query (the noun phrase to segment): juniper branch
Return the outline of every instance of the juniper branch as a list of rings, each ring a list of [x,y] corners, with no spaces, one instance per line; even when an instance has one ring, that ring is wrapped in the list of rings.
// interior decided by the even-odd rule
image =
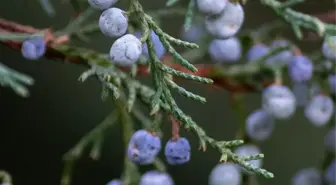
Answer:
[[[32,85],[35,83],[34,82],[33,78],[25,74],[21,73],[9,68],[3,64],[1,62],[0,65],[0,82],[1,86],[8,86],[14,90],[17,94],[23,97],[27,97],[29,96],[29,92],[27,88],[23,85]]]
[[[276,0],[260,0],[262,4],[272,9],[287,22],[291,25],[294,29],[293,29],[297,36],[298,35],[302,35],[300,28],[301,27],[311,30],[318,34],[320,36],[324,36],[327,34],[334,34],[336,31],[336,25],[330,24],[325,23],[313,16],[308,15],[303,13],[292,10],[290,7],[296,4],[303,2],[302,0],[290,0],[286,2],[280,2]]]
[[[200,77],[190,73],[200,74],[196,66],[192,65],[179,54],[175,50],[171,45],[172,43],[186,47],[194,48],[193,44],[181,41],[170,36],[162,31],[147,14],[145,18],[141,19],[144,32],[148,34],[148,28],[153,29],[155,33],[159,35],[160,39],[179,63],[190,71],[186,72],[181,70],[181,66],[174,69],[173,65],[168,66],[164,65],[154,56],[152,43],[146,35],[141,40],[147,42],[151,61],[151,70],[157,91],[156,92],[140,83],[133,79],[126,73],[115,66],[110,65],[111,68],[107,68],[99,74],[95,73],[106,88],[112,91],[114,98],[120,100],[118,94],[120,90],[120,83],[123,83],[129,91],[129,101],[122,104],[127,105],[130,112],[135,100],[135,96],[140,96],[141,100],[150,103],[150,101],[156,93],[157,97],[153,104],[159,107],[158,111],[163,110],[169,113],[173,113],[176,118],[182,121],[186,129],[190,129],[196,133],[200,139],[201,146],[204,148],[208,144],[219,150],[222,155],[221,158],[225,161],[229,159],[241,165],[250,170],[270,178],[274,175],[262,169],[255,168],[245,161],[263,156],[239,157],[235,154],[231,152],[230,147],[242,144],[242,141],[238,140],[230,142],[221,141],[217,141],[206,135],[204,130],[197,125],[194,121],[179,108],[172,97],[168,87],[175,89],[179,92],[187,97],[203,102],[206,100],[201,97],[191,93],[180,87],[167,76],[169,74],[205,83],[212,83],[212,80]],[[59,54],[67,57],[74,57],[82,61],[85,61],[85,65],[93,66],[94,63],[98,67],[110,62],[93,51],[83,49],[67,47],[68,46],[58,47],[54,45],[51,48]],[[226,67],[219,70],[212,68],[205,73],[203,72],[203,77],[210,77],[222,79],[232,79],[242,84],[239,77],[248,73],[243,70],[252,71],[249,75],[264,72],[264,66],[256,61],[256,64],[248,66],[250,68],[245,68],[241,71],[231,67]],[[144,14],[138,1],[134,0],[133,3],[138,3],[135,7],[139,8],[135,12]],[[314,23],[318,32],[322,32],[319,24]],[[309,27],[308,22],[306,18],[301,25]],[[287,10],[288,4],[282,4],[280,8]],[[145,69],[140,67],[137,70]],[[226,71],[221,74],[221,70]],[[290,14],[293,16],[298,14]],[[96,68],[93,72],[97,72]],[[94,73],[91,71],[89,75]],[[284,16],[285,19],[289,17]],[[69,60],[75,60],[72,58]],[[226,72],[227,68],[229,72]]]
[[[61,185],[69,185],[71,182],[72,170],[75,164],[75,163],[83,154],[84,149],[91,143],[95,141],[98,138],[102,137],[104,131],[111,126],[116,122],[116,116],[114,112],[111,112],[104,120],[103,122],[102,122],[93,129],[79,140],[79,142],[70,150],[64,155],[64,167],[61,179]]]

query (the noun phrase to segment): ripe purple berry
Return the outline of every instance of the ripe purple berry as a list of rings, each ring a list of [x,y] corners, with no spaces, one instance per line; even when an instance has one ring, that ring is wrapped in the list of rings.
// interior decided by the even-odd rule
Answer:
[[[205,35],[206,35],[204,25],[198,24],[194,24],[187,30],[184,29],[184,26],[181,30],[181,39],[185,41],[196,43],[201,43]]]
[[[240,29],[244,21],[244,11],[242,7],[239,3],[235,3],[227,2],[227,4],[222,13],[218,15],[214,16],[207,16],[205,20],[205,26],[208,32],[214,37],[218,39],[226,39],[231,37],[235,35]]]
[[[322,180],[320,172],[317,169],[313,168],[304,168],[306,169],[302,169],[296,173],[292,179],[292,181],[291,185],[322,185]]]
[[[332,99],[328,96],[321,94],[313,97],[305,108],[305,115],[308,120],[310,120],[311,123],[317,126],[322,126],[326,124],[331,118],[334,114],[334,104]]]
[[[148,131],[144,130],[139,130],[135,132],[134,133],[129,142],[127,151],[127,155],[129,159],[138,164],[142,165],[151,164],[161,149],[161,141],[159,137]]]
[[[88,4],[89,3],[91,7],[98,9],[103,10],[107,9],[119,1],[117,0],[88,0]]]
[[[241,157],[246,157],[248,156],[260,154],[260,149],[255,145],[250,144],[246,144],[237,148],[235,151],[236,154]],[[256,167],[260,168],[262,165],[262,161],[263,160],[260,159],[256,160],[248,161],[249,163],[255,167]],[[242,171],[247,172],[245,169]],[[248,173],[250,173],[249,171]]]
[[[99,19],[99,27],[102,33],[107,36],[114,38],[119,37],[125,34],[128,28],[128,19],[124,11],[118,8],[109,8],[102,13]]]
[[[269,46],[268,48],[266,45],[262,44],[257,44],[255,45],[254,45],[248,50],[247,55],[247,60],[248,62],[257,60],[266,55],[270,52]]]
[[[332,94],[336,94],[336,75],[330,75],[328,78],[329,89]]]
[[[152,41],[154,45],[155,52],[158,58],[160,59],[166,54],[166,50],[159,38],[154,31],[151,31],[151,32],[150,36]],[[149,58],[148,48],[146,43],[145,42],[142,46],[142,52],[143,56],[147,59]],[[137,32],[133,34],[138,38],[141,38],[142,34],[141,32]]]
[[[131,34],[126,34],[115,41],[112,46],[110,50],[110,57],[113,63],[122,66],[129,66],[135,64],[139,59],[141,55],[142,51],[142,45],[140,40],[133,35]]]
[[[322,45],[322,52],[325,58],[327,58],[329,60],[334,60],[332,61],[336,60],[336,36],[329,36],[331,37],[326,37]]]
[[[335,160],[333,161],[332,162],[326,170],[324,176],[325,181],[330,185],[335,185],[336,183],[336,176],[335,178],[336,172],[336,162]]]
[[[210,15],[215,15],[219,14],[223,11],[226,6],[228,2],[228,0],[196,0],[196,3],[199,11],[205,14]]]
[[[242,52],[242,48],[239,39],[235,38],[236,37],[231,37],[231,38],[223,40],[218,39],[212,40],[209,46],[208,51],[210,56],[213,61],[218,62],[236,62],[241,58]]]
[[[269,65],[276,64],[288,64],[292,58],[293,54],[294,53],[290,50],[285,50],[278,53],[267,60],[267,64]],[[289,42],[286,40],[274,40],[270,45],[270,47],[271,51],[281,47],[281,48],[284,47],[290,46],[290,42]]]
[[[165,154],[168,164],[173,165],[178,165],[186,163],[190,160],[190,152],[191,148],[189,143],[187,139],[185,138],[180,138],[176,140],[170,140],[166,143],[165,150],[164,154]]]
[[[327,150],[333,153],[335,153],[336,145],[336,128],[334,127],[331,129],[330,129],[324,139],[324,143]]]
[[[122,182],[119,180],[115,179],[110,181],[105,185],[122,185]]]
[[[278,119],[287,119],[291,117],[294,113],[296,109],[296,101],[295,96],[291,90],[288,87],[280,85],[271,85],[265,89],[262,95],[262,105],[263,109],[275,118]]]
[[[163,173],[156,171],[149,171],[142,175],[139,185],[174,185],[174,183],[172,179],[169,174],[165,173]]]
[[[267,139],[271,134],[273,130],[274,126],[274,121],[273,117],[263,110],[258,110],[253,112],[252,112],[248,117],[246,121],[246,132],[249,138],[256,141],[263,141]]]
[[[23,57],[29,60],[34,60],[38,59],[44,55],[46,51],[46,43],[44,39],[43,38],[39,38],[37,39],[32,39],[23,41],[21,49],[21,54],[22,52]]]
[[[307,57],[302,55],[294,55],[288,65],[289,76],[293,82],[298,82],[298,83],[307,81],[311,80],[313,72],[313,64],[311,60]]]
[[[224,163],[220,164],[217,164],[212,170],[209,176],[209,185],[240,185],[241,181],[241,174],[237,165],[230,163]]]

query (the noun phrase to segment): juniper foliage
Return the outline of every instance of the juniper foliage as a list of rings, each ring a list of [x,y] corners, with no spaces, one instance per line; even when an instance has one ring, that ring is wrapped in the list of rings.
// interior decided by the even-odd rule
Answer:
[[[10,22],[4,19],[0,19],[0,42],[13,48],[25,40],[44,37],[49,45],[45,57],[71,61],[75,58],[78,65],[86,66],[87,70],[78,78],[83,83],[89,78],[97,78],[102,84],[102,99],[113,99],[114,111],[109,114],[104,121],[82,137],[79,142],[64,155],[64,169],[60,185],[67,185],[71,184],[72,169],[77,159],[84,154],[84,148],[93,143],[90,156],[95,159],[100,159],[101,146],[105,131],[117,124],[121,124],[123,131],[123,142],[126,146],[134,131],[133,124],[133,116],[142,123],[143,128],[154,131],[160,135],[163,117],[170,116],[174,125],[193,132],[199,139],[199,148],[204,151],[208,148],[213,148],[219,152],[219,161],[235,163],[249,171],[269,179],[273,178],[274,174],[265,169],[251,165],[249,161],[262,159],[265,154],[260,154],[242,157],[233,152],[235,148],[251,141],[244,131],[246,116],[241,101],[241,93],[260,92],[268,82],[285,84],[283,79],[287,72],[287,65],[264,65],[266,61],[274,55],[286,50],[294,51],[298,47],[293,43],[284,47],[277,48],[256,60],[247,63],[243,61],[228,65],[200,65],[191,63],[205,56],[209,42],[212,38],[207,36],[198,44],[181,40],[170,35],[160,28],[159,23],[161,18],[173,14],[178,14],[184,16],[184,29],[188,30],[203,17],[196,9],[196,0],[188,0],[187,4],[179,0],[168,0],[165,8],[149,12],[145,11],[139,0],[130,0],[125,14],[129,21],[128,31],[132,33],[137,30],[141,30],[142,34],[139,40],[148,47],[148,59],[143,57],[128,70],[112,63],[108,55],[88,48],[81,48],[56,39],[63,36],[87,42],[90,34],[99,30],[98,20],[90,21],[91,16],[100,11],[90,7],[86,0],[65,0],[79,15],[75,18],[63,29],[52,32],[52,38],[50,31],[34,29]],[[218,85],[233,93],[234,104],[241,121],[242,129],[238,131],[237,138],[229,141],[214,138],[181,109],[172,94],[174,90],[185,97],[201,103],[207,103],[205,98],[180,86],[174,80],[179,78],[206,84]],[[252,30],[240,30],[237,35],[243,45],[244,52],[257,41],[269,41],[275,38],[278,30],[290,26],[298,39],[304,39],[303,29],[311,31],[321,38],[328,38],[336,33],[336,25],[326,23],[314,16],[294,10],[294,6],[305,1],[303,0],[289,0],[285,1],[269,0],[260,0],[260,4],[271,9],[282,21],[271,22]],[[20,96],[29,97],[29,91],[26,86],[35,84],[33,78],[0,64],[0,85],[10,87]],[[320,84],[325,93],[330,93],[327,83],[328,75],[335,74],[335,62],[331,61],[325,62],[321,50],[309,55],[314,67],[312,82],[316,82]],[[140,177],[138,166],[125,157],[124,164],[124,172],[120,178],[125,185],[138,184]],[[152,31],[156,34],[168,53],[168,57],[160,58],[156,55],[155,44],[150,35]],[[41,5],[49,16],[58,16],[49,0],[40,0]],[[154,86],[148,86],[140,82],[136,77],[140,72],[149,74]],[[156,158],[153,164],[158,171],[167,171],[162,159]],[[0,175],[3,183],[12,183],[10,174],[4,171],[0,171]],[[149,116],[137,107],[136,103],[142,103],[150,108]],[[227,80],[236,83],[240,87],[241,92],[223,82]],[[181,53],[177,52],[176,45],[188,49]],[[232,3],[238,3],[247,4],[247,1],[231,0]],[[178,137],[178,132],[172,133],[174,137]],[[325,162],[324,169],[326,169],[329,162]],[[333,117],[328,125],[333,125]]]

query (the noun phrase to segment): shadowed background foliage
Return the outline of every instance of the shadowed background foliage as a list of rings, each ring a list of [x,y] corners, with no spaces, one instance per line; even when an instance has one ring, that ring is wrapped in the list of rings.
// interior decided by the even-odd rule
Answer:
[[[87,132],[102,120],[113,108],[109,102],[102,102],[100,98],[101,86],[96,80],[91,79],[84,83],[77,82],[78,77],[85,69],[76,65],[43,59],[36,61],[27,61],[16,51],[0,46],[0,61],[12,68],[35,77],[36,84],[30,88],[31,96],[26,99],[21,98],[7,88],[1,88],[0,95],[1,108],[0,115],[1,144],[0,161],[0,168],[7,170],[13,175],[15,185],[58,185],[62,168],[61,156],[81,138]],[[261,144],[262,151],[265,155],[264,164],[265,168],[275,173],[275,179],[271,180],[260,179],[262,185],[289,185],[291,176],[300,168],[315,166],[319,166],[323,156],[323,139],[326,129],[313,127],[303,116],[302,110],[298,110],[296,114],[291,120],[284,122],[278,121],[274,133],[269,140]],[[233,110],[228,103],[228,94],[223,90],[213,90],[194,83],[183,82],[183,86],[207,98],[208,103],[204,105],[176,96],[181,107],[197,121],[209,134],[218,139],[231,140],[235,137],[238,119]],[[76,164],[73,185],[97,185],[104,184],[113,178],[118,178],[122,170],[123,150],[119,125],[107,132],[101,160],[93,161],[85,156]],[[33,25],[40,28],[51,27],[55,29],[60,29],[66,25],[72,12],[71,8],[66,4],[61,4],[54,0],[57,11],[56,17],[50,18],[44,13],[39,4],[28,0],[7,1],[0,4],[0,17],[24,24]],[[169,170],[178,185],[206,185],[209,172],[219,159],[218,152],[210,149],[205,153],[197,151],[198,145],[197,138],[190,133],[183,132],[191,141],[193,149],[191,162],[185,165],[173,167],[169,166]],[[276,19],[273,12],[263,7],[256,1],[251,1],[245,7],[247,16],[244,28],[255,28],[258,24]],[[94,48],[102,52],[108,52],[113,40],[96,33],[89,43],[74,42],[71,44]],[[334,5],[331,1],[323,0],[315,1],[311,0],[297,7],[300,11],[315,13],[330,10]],[[163,20],[162,26],[166,32],[177,36],[183,21],[183,17],[171,17]],[[246,97],[245,102],[248,113],[260,107],[260,97],[257,93]],[[141,0],[146,10],[163,7],[164,0]],[[304,46],[303,50],[308,52],[320,47],[319,44],[301,42]],[[166,140],[169,136],[170,128],[167,123],[164,128]],[[149,78],[143,78],[144,82],[150,83]],[[124,0],[119,6],[125,7]]]

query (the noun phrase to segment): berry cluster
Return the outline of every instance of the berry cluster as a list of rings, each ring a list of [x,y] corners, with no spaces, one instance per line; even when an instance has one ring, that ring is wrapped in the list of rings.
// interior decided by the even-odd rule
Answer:
[[[196,3],[199,11],[205,15],[205,19],[204,22],[205,26],[205,30],[215,39],[210,42],[208,49],[209,54],[212,60],[216,62],[235,62],[239,60],[242,54],[242,48],[239,40],[233,36],[240,30],[245,18],[244,15],[244,11],[241,5],[238,3],[231,2],[227,0],[197,0]],[[199,27],[198,30],[202,30]],[[193,40],[197,41],[196,39]]]
[[[107,36],[113,38],[117,38],[115,42],[112,45],[110,51],[110,58],[113,64],[116,64],[120,66],[131,66],[135,64],[140,58],[142,56],[147,60],[149,56],[148,53],[148,49],[146,43],[142,44],[140,40],[143,34],[139,31],[132,34],[127,33],[129,25],[128,24],[129,20],[126,12],[116,7],[110,7],[119,1],[117,0],[89,0],[89,4],[93,7],[102,10],[104,10],[101,15],[99,19],[99,27],[102,33]],[[158,58],[162,58],[166,54],[166,50],[159,38],[154,31],[151,31],[150,36],[152,41],[154,45],[155,51]]]
[[[262,108],[251,113],[247,118],[245,131],[248,138],[252,141],[260,142],[264,141],[270,137],[273,131],[276,119],[289,119],[296,111],[297,107],[305,107],[304,113],[307,119],[313,124],[319,126],[325,125],[335,115],[334,108],[334,103],[331,97],[319,90],[313,94],[308,91],[313,90],[312,81],[314,69],[314,65],[310,58],[302,53],[290,42],[284,39],[277,39],[272,41],[269,45],[259,42],[254,43],[247,52],[245,60],[249,63],[255,62],[268,55],[273,51],[279,48],[288,47],[289,49],[281,51],[267,58],[264,62],[265,66],[273,68],[275,66],[283,66],[287,67],[289,77],[293,85],[292,91],[289,87],[280,84],[274,84],[263,90],[262,97]],[[199,11],[206,15],[205,22],[205,27],[208,32],[214,39],[209,43],[208,50],[209,55],[213,62],[220,63],[238,63],[242,58],[243,52],[242,45],[237,37],[234,36],[240,28],[244,20],[244,11],[240,5],[224,0],[197,0],[197,6]],[[220,164],[213,169],[210,177],[209,184],[213,185],[228,184],[236,185],[240,184],[240,174],[235,165],[229,164]],[[293,181],[293,185],[298,185],[321,184],[322,177],[318,176],[316,171],[309,170],[302,170]],[[336,60],[336,36],[326,37],[322,45],[322,53],[325,58],[332,61]],[[236,153],[243,156],[256,154],[260,153],[259,148],[251,144],[242,146],[236,149]],[[332,128],[326,137],[325,141],[326,149],[335,151],[335,128]],[[328,78],[329,92],[335,95],[336,87],[336,76],[331,74]],[[330,180],[336,177],[331,175],[335,170],[335,164],[332,163],[326,172],[325,177],[326,181],[331,184],[336,182]],[[256,167],[261,167],[261,160],[255,160],[250,163]],[[226,172],[231,175],[222,175]],[[204,35],[204,32],[196,32]],[[196,38],[191,41],[198,41]]]
[[[280,84],[275,84],[268,87],[262,92],[262,109],[253,112],[247,117],[245,130],[249,139],[257,142],[266,140],[271,134],[274,127],[274,119],[289,119],[295,112],[297,107],[304,107],[304,115],[313,125],[320,126],[326,125],[335,114],[334,107],[334,102],[331,96],[335,96],[336,86],[336,78],[335,74],[331,74],[327,79],[328,90],[324,92],[313,81],[313,72],[316,67],[313,63],[310,58],[304,55],[296,48],[295,51],[287,50],[281,52],[265,60],[265,65],[271,67],[275,65],[285,65],[288,70],[288,74],[293,86],[293,93],[290,88]],[[300,170],[293,178],[292,185],[322,185],[324,181],[327,184],[335,184],[335,159],[327,167],[324,175],[318,170],[314,168],[308,168]],[[247,53],[246,59],[251,62],[256,61],[278,47],[290,46],[290,42],[283,40],[275,40],[269,46],[259,43],[252,46]],[[336,53],[336,36],[332,36],[325,39],[322,46],[322,53],[326,60],[335,61]],[[325,138],[325,149],[334,155],[335,151],[336,130],[334,126],[329,131]]]
[[[109,56],[113,64],[116,64],[120,66],[129,66],[135,64],[139,59],[142,53],[142,44],[140,40],[135,36],[131,34],[126,34],[129,26],[128,21],[129,23],[128,17],[126,12],[116,7],[111,7],[119,0],[87,0],[92,7],[103,11],[99,19],[99,27],[102,33],[107,36],[113,38],[117,38],[110,48],[110,52]]]
[[[247,139],[244,145],[240,144],[231,144],[242,140],[236,140],[232,143],[217,141],[207,136],[201,128],[191,123],[190,118],[178,109],[174,100],[166,89],[173,88],[190,98],[203,100],[203,98],[177,86],[170,77],[172,75],[205,82],[206,78],[191,75],[174,69],[159,62],[157,66],[150,66],[155,77],[156,87],[160,86],[162,92],[149,97],[158,96],[152,102],[160,101],[163,105],[167,103],[173,114],[188,125],[195,130],[203,143],[214,146],[221,151],[223,161],[231,161],[214,166],[209,176],[209,185],[240,185],[244,175],[251,175],[252,171],[262,174],[266,177],[273,177],[273,175],[264,175],[267,171],[261,168],[263,164],[261,150],[255,143],[267,140],[272,134],[276,120],[286,120],[291,118],[299,107],[303,107],[305,116],[314,126],[324,126],[335,116],[334,97],[336,92],[336,74],[329,74],[325,84],[313,87],[316,82],[314,75],[319,68],[309,56],[304,54],[292,43],[285,39],[275,39],[268,43],[259,41],[260,38],[253,38],[253,44],[246,53],[246,57],[244,45],[236,34],[240,31],[245,18],[244,8],[237,0],[194,0],[195,6],[203,16],[204,20],[201,24],[193,24],[190,29],[181,31],[181,38],[190,42],[201,43],[208,34],[211,39],[206,48],[212,62],[233,64],[243,61],[248,66],[253,66],[273,72],[276,80],[272,85],[262,89],[261,108],[252,112],[245,120],[243,139]],[[165,56],[168,50],[181,64],[193,72],[197,72],[196,68],[181,57],[169,43],[172,43],[194,49],[197,46],[172,37],[160,30],[148,15],[144,13],[139,1],[133,1],[130,10],[127,12],[114,6],[120,0],[88,0],[89,6],[102,11],[99,20],[99,28],[102,34],[115,40],[110,49],[108,57],[112,64],[129,67],[134,65],[141,59],[161,59]],[[162,148],[161,140],[156,132],[143,129],[135,131],[129,140],[126,152],[129,161],[137,165],[149,165],[154,163]],[[175,134],[172,138],[165,143],[164,154],[167,164],[174,165],[181,165],[190,161],[191,147],[187,139]],[[335,159],[327,165],[323,175],[315,168],[301,169],[294,177],[292,183],[294,185],[317,185],[323,182],[330,185],[335,184]],[[37,60],[46,53],[47,42],[43,38],[23,40],[21,48],[22,55],[28,60]],[[139,185],[174,185],[173,179],[166,173],[159,171],[148,171],[141,176]],[[324,59],[331,61],[336,61],[336,36],[326,36],[321,48]],[[335,154],[335,136],[336,130],[333,126],[325,136],[324,143],[327,152]],[[282,67],[287,70],[288,76],[292,84],[292,88],[285,86],[282,81],[283,74]],[[114,179],[107,185],[125,185],[124,180]],[[274,51],[284,47],[290,48],[268,56]],[[136,24],[133,15],[139,16],[141,24]],[[142,27],[141,31],[137,30],[133,31],[133,26]],[[162,73],[155,73],[156,68],[160,69]],[[162,86],[156,85],[163,81]],[[161,107],[158,102],[158,112]],[[235,152],[230,152],[232,147]],[[153,94],[146,91],[145,94]],[[134,97],[138,96],[135,91]],[[189,6],[192,7],[193,0]],[[152,58],[155,53],[156,58]],[[234,164],[232,161],[241,165]]]
[[[130,160],[135,163],[139,165],[145,165],[152,164],[154,160],[157,156],[161,149],[161,141],[159,137],[155,133],[144,130],[139,130],[134,133],[129,142],[127,149],[127,155]],[[190,144],[186,138],[178,138],[169,140],[166,144],[164,153],[166,157],[168,164],[175,165],[180,165],[186,163],[190,160]],[[174,185],[173,181],[169,174],[156,171],[149,171],[142,175],[140,182],[140,185]],[[108,185],[121,185],[121,181],[116,179],[109,182]]]
[[[157,156],[161,149],[161,140],[154,132],[150,132],[146,130],[139,130],[134,133],[129,142],[127,149],[127,155],[130,160],[137,164],[142,165],[147,165],[152,163]],[[166,157],[168,164],[173,165],[180,165],[186,163],[190,160],[190,144],[186,138],[179,138],[175,139],[171,139],[166,143],[164,153]],[[159,173],[155,172],[150,172],[152,173],[144,174],[140,184],[147,185],[151,184],[152,185],[161,184],[165,184],[162,182],[169,184],[173,184],[170,179],[169,182],[165,182],[167,177],[167,175],[163,175]],[[151,178],[156,176],[159,176],[155,178]]]
[[[322,126],[327,124],[329,120],[336,116],[334,109],[334,101],[329,95],[321,91],[320,87],[314,83],[310,83],[311,85],[310,90],[308,85],[312,78],[313,64],[307,57],[300,55],[292,58],[292,64],[289,65],[289,72],[291,79],[294,83],[293,89],[295,93],[300,106],[305,106],[304,113],[307,119],[313,124],[317,126]],[[335,167],[336,163],[334,159],[326,168],[323,175],[318,169],[312,168],[307,168],[299,170],[294,176],[292,181],[292,185],[311,185],[334,184],[336,183],[335,179]],[[326,37],[322,45],[322,55],[328,60],[335,61],[336,57],[336,36],[329,36],[331,37]],[[335,149],[336,131],[335,127],[332,127],[325,137],[325,147],[328,152],[335,155]],[[329,94],[335,96],[336,80],[334,73],[328,76]]]
[[[295,113],[297,106],[305,106],[305,115],[314,125],[324,125],[329,121],[334,113],[334,106],[330,97],[320,93],[316,94],[309,100],[308,84],[312,79],[314,68],[313,62],[298,50],[287,49],[268,57],[265,61],[265,66],[269,67],[283,65],[287,66],[289,76],[293,84],[293,91],[280,83],[271,85],[262,91],[262,108],[251,113],[246,120],[246,136],[253,141],[264,141],[270,137],[273,130],[276,119],[288,119]],[[190,29],[181,31],[181,38],[191,42],[200,43],[206,32],[214,39],[210,41],[208,48],[209,55],[213,62],[225,63],[236,63],[242,59],[243,51],[241,42],[235,35],[240,29],[244,21],[244,11],[242,5],[226,0],[196,0],[198,10],[205,15],[204,25],[192,25]],[[142,31],[137,31],[132,34],[127,34],[128,26],[128,20],[127,13],[120,9],[113,6],[118,0],[88,0],[93,7],[104,10],[99,19],[99,26],[102,33],[107,36],[117,39],[113,44],[110,50],[110,58],[113,63],[122,66],[130,66],[134,64],[142,57],[149,59],[147,44],[141,44]],[[127,148],[127,155],[130,160],[139,165],[151,165],[161,150],[161,140],[155,133],[145,130],[138,130],[132,135]],[[241,173],[251,173],[230,163],[216,165],[209,176],[209,185],[215,185],[228,184],[239,185],[241,180]],[[166,144],[164,152],[168,164],[173,165],[184,164],[190,160],[190,144],[186,138],[179,138],[175,140],[169,140]],[[274,50],[284,47],[290,48],[294,44],[284,39],[275,39],[268,45],[257,41],[246,53],[246,62],[252,63],[267,55]],[[141,179],[140,185],[173,184],[172,180],[167,174],[154,171],[150,171],[144,174]],[[323,43],[322,52],[327,59],[332,60],[336,58],[335,46],[336,37],[327,37]],[[237,148],[235,152],[239,157],[255,155],[260,154],[260,149],[252,144],[247,144]],[[150,37],[154,45],[154,50],[157,57],[162,58],[166,53],[166,49],[155,32],[151,30]],[[335,89],[336,83],[336,76],[329,76],[330,89]],[[262,166],[262,159],[249,162],[251,166],[258,168]],[[334,131],[326,137],[326,142],[329,147],[334,146],[329,137],[334,137]],[[110,182],[111,185],[122,183],[115,180]],[[304,97],[303,92],[308,95]]]

